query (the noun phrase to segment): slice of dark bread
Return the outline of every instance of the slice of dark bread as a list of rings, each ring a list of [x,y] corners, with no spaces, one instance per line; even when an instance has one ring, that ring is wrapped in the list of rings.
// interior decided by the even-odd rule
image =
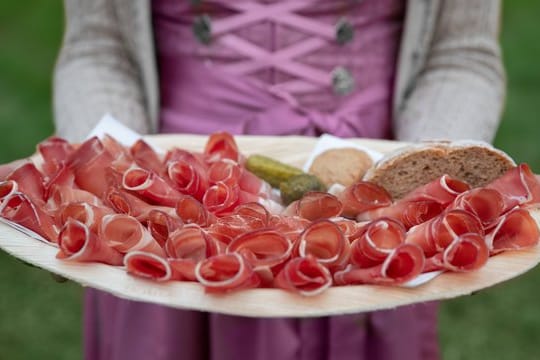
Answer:
[[[473,187],[482,186],[497,178],[516,165],[512,158],[502,151],[495,148],[487,143],[476,141],[455,141],[453,142],[428,142],[404,147],[388,154],[366,173],[363,179],[383,186],[395,199],[399,199],[417,187],[427,183],[445,174],[450,175],[468,183]]]

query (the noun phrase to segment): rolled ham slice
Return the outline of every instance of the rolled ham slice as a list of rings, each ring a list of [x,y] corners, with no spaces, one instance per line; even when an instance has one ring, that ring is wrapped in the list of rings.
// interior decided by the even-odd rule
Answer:
[[[33,163],[25,163],[14,170],[6,179],[14,181],[18,184],[18,191],[30,197],[35,202],[42,206],[45,200],[45,193],[44,178],[42,174]]]
[[[0,182],[0,205],[4,199],[15,193],[18,193],[19,188],[17,182],[13,180],[7,180]]]
[[[383,217],[390,218],[394,218],[399,221],[408,229],[414,226],[425,222],[442,213],[445,208],[438,200],[404,200],[402,199],[387,207],[383,207],[363,212],[357,216],[357,221],[366,221],[375,220]]]
[[[298,216],[294,216],[272,215],[269,220],[269,227],[283,234],[288,238],[290,242],[295,243],[301,234],[311,223],[309,220],[302,218]]]
[[[58,209],[71,203],[76,202],[84,202],[96,206],[100,207],[105,206],[103,202],[95,195],[87,191],[80,189],[74,188],[70,186],[60,185],[55,185],[50,188],[49,196],[47,200],[47,207],[51,209]]]
[[[348,259],[350,246],[348,241],[345,237],[339,226],[329,220],[322,219],[311,223],[301,234],[297,242],[297,252],[300,257],[312,256],[320,263],[328,267],[334,268],[344,265]]]
[[[295,293],[305,296],[314,296],[323,292],[332,285],[332,276],[329,270],[321,264],[312,256],[300,258],[296,258],[289,260],[280,272],[276,276],[274,280],[274,286]]]
[[[138,250],[155,254],[164,257],[165,253],[156,240],[152,237],[150,233],[136,218],[123,214],[111,214],[103,217],[99,235],[109,246],[123,253]]]
[[[406,242],[418,245],[422,248],[427,257],[432,257],[435,253],[443,251],[447,246],[451,244],[456,237],[466,233],[475,233],[484,236],[484,229],[478,217],[471,213],[460,209],[455,209],[447,211],[436,217],[426,222],[409,229],[406,238]]]
[[[503,195],[505,203],[504,211],[508,211],[518,205],[524,205],[530,207],[540,207],[540,182],[527,164],[521,164],[509,170],[503,175],[486,186],[488,188],[497,190]]]
[[[226,253],[236,252],[241,253],[251,264],[256,271],[262,268],[271,268],[283,263],[290,257],[292,249],[292,243],[282,234],[274,230],[268,229],[260,229],[252,231],[246,232],[236,237],[226,248]]]
[[[484,227],[490,227],[501,215],[505,210],[505,203],[504,198],[500,192],[494,189],[488,188],[475,188],[461,194],[448,206],[448,210],[453,209],[463,209],[477,216]]]
[[[239,152],[236,142],[234,138],[230,133],[226,132],[214,132],[209,136],[206,144],[204,149],[204,153],[207,162],[211,163],[223,159],[229,159],[239,163],[241,163],[242,158]]]
[[[312,221],[320,219],[326,219],[338,216],[342,213],[343,205],[337,197],[331,194],[324,192],[307,192],[301,199],[294,201],[290,204],[287,207],[282,213],[282,215],[289,216],[298,216]]]
[[[424,185],[417,188],[408,194],[404,196],[404,200],[412,201],[427,200],[435,201],[445,206],[452,202],[458,195],[471,189],[469,184],[446,174]]]
[[[146,142],[142,139],[139,139],[129,148],[130,154],[137,164],[139,166],[147,170],[152,171],[158,174],[162,175],[164,168],[160,155]]]
[[[174,213],[170,213],[162,210],[154,209],[148,213],[147,227],[154,238],[163,248],[170,234],[183,227],[184,225],[183,221]]]
[[[132,216],[143,223],[147,223],[150,212],[154,210],[158,210],[171,215],[177,214],[175,208],[164,206],[152,205],[125,190],[120,189],[110,188],[105,198],[106,202],[115,212]]]
[[[75,150],[75,147],[66,140],[62,138],[53,136],[39,143],[37,147],[38,152],[41,156],[43,163],[41,167],[45,175],[51,176],[57,172],[68,160],[71,155]]]
[[[55,243],[57,242],[58,238],[59,229],[54,218],[44,211],[42,207],[34,203],[30,197],[23,193],[15,192],[4,198],[0,205],[0,216],[29,229],[38,234],[50,242]]]
[[[509,250],[515,250],[533,247],[537,245],[539,240],[540,234],[537,223],[527,210],[519,208],[514,209],[503,215],[498,219],[496,223],[486,234],[486,242],[491,253],[494,254]]]
[[[74,219],[68,219],[59,233],[58,241],[59,251],[56,257],[64,260],[82,262],[99,262],[117,266],[123,264],[123,254],[108,246],[93,232],[83,223]]]
[[[489,251],[483,236],[475,233],[467,233],[458,236],[442,251],[426,259],[426,263],[423,272],[438,270],[445,270],[457,272],[464,272],[476,270],[485,265],[489,257]]]
[[[258,203],[254,202],[249,202],[251,203],[246,203],[238,205],[233,211],[233,215],[239,215],[245,217],[249,217],[259,219],[264,226],[267,226],[269,222],[271,216],[268,210],[262,205]]]
[[[165,249],[168,257],[168,262],[172,268],[186,280],[192,281],[196,281],[195,272],[196,263],[205,259],[219,254],[224,252],[224,245],[222,245],[199,227],[195,225],[186,225],[186,226],[172,233],[169,237],[165,245]]]
[[[102,222],[103,217],[114,213],[110,208],[103,206],[95,206],[91,204],[83,202],[72,202],[62,207],[58,214],[58,218],[61,224],[65,224],[71,219],[79,221],[92,231],[97,233]]]
[[[205,169],[196,162],[189,162],[181,160],[177,160],[168,163],[168,175],[177,190],[184,194],[190,195],[194,197],[198,200],[201,200],[209,186],[208,176]]]
[[[227,253],[214,256],[199,262],[195,269],[195,275],[198,281],[205,287],[206,291],[222,293],[237,290],[258,287],[261,281],[258,275],[254,272],[253,268],[247,260],[241,255],[237,253]]]
[[[405,242],[406,230],[402,223],[396,220],[389,218],[383,218],[373,221],[364,227],[362,233],[352,242],[351,246],[350,263],[361,268],[368,268],[374,266],[383,262],[393,250]]]
[[[264,198],[270,198],[272,189],[270,185],[246,169],[236,162],[229,159],[222,159],[212,163],[208,171],[208,178],[210,183],[214,183],[222,182],[232,187],[238,185],[241,190],[254,195]]]
[[[153,171],[149,171],[139,167],[132,167],[123,174],[122,185],[124,189],[137,193],[149,202],[158,205],[171,207],[175,207],[179,199],[182,198],[182,194],[175,189],[163,178]]]
[[[401,284],[413,279],[421,273],[424,266],[425,258],[422,249],[416,245],[404,243],[395,248],[387,257],[383,263],[369,268],[359,268],[349,264],[346,269],[339,271],[334,274],[334,281],[336,285],[368,284],[395,285]]]
[[[336,195],[343,205],[342,215],[347,217],[356,218],[360,213],[377,208],[386,207],[392,204],[392,200],[390,194],[385,189],[380,186],[369,182],[361,181],[347,187]]]
[[[193,197],[188,195],[183,195],[178,201],[175,208],[176,212],[180,219],[186,224],[196,224],[202,227],[207,227],[216,221],[215,215],[209,212],[203,204]]]
[[[136,276],[161,282],[173,280],[178,280],[182,279],[181,275],[175,272],[173,268],[169,264],[167,260],[155,254],[142,251],[131,251],[124,256],[124,264],[128,273]]]
[[[256,217],[237,214],[231,214],[233,215],[224,216],[217,219],[207,230],[210,234],[224,243],[227,244],[231,243],[233,239],[242,234],[250,232],[255,230],[265,228],[265,223],[261,219]]]

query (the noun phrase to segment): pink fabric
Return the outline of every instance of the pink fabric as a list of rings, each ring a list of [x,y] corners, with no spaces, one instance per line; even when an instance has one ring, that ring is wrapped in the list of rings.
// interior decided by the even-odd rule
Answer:
[[[315,135],[325,132],[346,137],[358,136],[379,138],[390,137],[391,97],[395,65],[405,6],[403,0],[364,0],[355,5],[355,0],[331,1],[316,0],[264,1],[231,0],[214,2],[203,0],[203,9],[211,14],[215,38],[209,47],[194,41],[191,26],[195,14],[188,0],[153,0],[153,12],[160,76],[162,132],[207,133],[224,129],[236,134]],[[380,312],[308,319],[257,319],[174,309],[143,303],[123,300],[89,288],[85,300],[85,354],[87,359],[276,360],[392,360],[438,359],[435,303],[421,304]],[[337,96],[332,91],[329,74],[337,66],[345,66],[351,70],[356,80],[356,90],[347,96]],[[355,26],[355,41],[343,46],[335,45],[333,23],[345,14]]]

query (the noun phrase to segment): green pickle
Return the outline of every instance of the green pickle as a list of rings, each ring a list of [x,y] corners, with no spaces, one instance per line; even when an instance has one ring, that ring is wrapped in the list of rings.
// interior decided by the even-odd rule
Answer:
[[[305,173],[300,169],[290,165],[281,162],[269,157],[261,155],[250,155],[246,161],[245,166],[248,170],[267,182],[273,187],[279,189],[281,193],[281,198],[284,204],[288,204],[301,198],[306,192],[313,191],[326,191],[326,187],[323,184],[316,176]]]
[[[302,198],[305,193],[312,191],[326,191],[326,187],[322,183],[316,176],[309,174],[304,173],[290,177],[287,181],[282,182],[279,187],[283,203],[287,205],[296,200]]]

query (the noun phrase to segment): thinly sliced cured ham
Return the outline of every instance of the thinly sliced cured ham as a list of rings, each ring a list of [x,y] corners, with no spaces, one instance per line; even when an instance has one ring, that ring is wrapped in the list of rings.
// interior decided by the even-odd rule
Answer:
[[[31,198],[35,202],[41,205],[45,199],[45,195],[44,178],[42,174],[33,163],[26,163],[16,169],[8,176],[7,180],[14,180],[18,185],[18,190]]]
[[[165,253],[157,241],[152,237],[150,233],[136,218],[123,214],[111,214],[103,217],[99,235],[109,246],[123,253],[138,250],[155,254],[159,256],[165,256]]]
[[[234,138],[230,133],[226,132],[216,132],[211,134],[208,139],[204,149],[204,153],[206,157],[206,161],[211,163],[223,159],[229,159],[242,164],[242,158],[239,152],[236,142]]]
[[[418,245],[422,248],[427,257],[430,257],[436,253],[444,250],[457,236],[467,233],[475,233],[480,235],[484,235],[484,229],[478,217],[471,213],[464,210],[455,209],[447,211],[436,217],[426,222],[411,228],[407,233],[406,242]]]
[[[75,147],[65,139],[54,136],[40,142],[37,146],[38,153],[40,154],[43,162],[41,168],[46,176],[51,176],[57,172],[68,160],[71,154],[75,151]]]
[[[220,217],[206,229],[210,234],[224,243],[227,244],[231,243],[236,237],[244,233],[247,233],[259,229],[266,228],[265,223],[261,219],[256,217],[237,214],[233,214],[221,217]]]
[[[472,213],[478,217],[484,227],[490,227],[500,216],[503,213],[505,205],[504,199],[501,193],[495,189],[485,188],[474,188],[458,196],[448,207],[448,209],[462,209]]]
[[[214,214],[210,213],[206,207],[199,201],[193,197],[188,195],[183,195],[178,201],[175,208],[177,214],[182,221],[187,224],[196,224],[202,227],[206,227],[215,222],[216,218]]]
[[[172,214],[163,210],[153,209],[148,213],[147,227],[154,238],[161,245],[159,246],[164,246],[170,234],[184,226],[183,221],[174,213]]]
[[[4,164],[0,164],[0,181],[5,181],[10,174],[16,169],[21,166],[27,163],[32,162],[28,159],[18,159],[20,160],[15,160],[9,163]]]
[[[74,188],[70,186],[60,185],[56,185],[51,187],[47,203],[48,208],[57,209],[67,205],[74,202],[84,202],[96,206],[105,206],[101,199],[95,195],[87,191],[80,189]]]
[[[389,193],[382,187],[370,182],[361,181],[347,187],[336,195],[343,205],[342,215],[347,217],[356,218],[361,213],[370,210],[391,205],[392,203],[392,199]]]
[[[396,248],[405,242],[406,230],[402,223],[396,220],[389,218],[382,218],[373,221],[364,227],[362,233],[352,242],[351,246],[350,263],[361,268],[366,268],[374,266],[383,262],[390,253]]]
[[[182,279],[181,275],[175,272],[166,259],[155,254],[142,251],[131,251],[124,256],[124,264],[128,273],[136,276],[161,282],[173,280],[178,280]]]
[[[426,200],[430,200],[435,201],[445,206],[452,202],[458,195],[470,189],[470,185],[460,180],[446,174],[424,185],[417,188],[402,198],[405,200],[411,201]]]
[[[130,148],[130,154],[137,164],[139,166],[147,170],[152,171],[156,173],[161,175],[163,171],[163,166],[161,157],[159,155],[148,143],[141,139],[138,139]]]
[[[276,275],[273,286],[305,296],[314,296],[323,292],[332,285],[332,276],[329,270],[321,264],[312,256],[300,258],[296,258],[289,260],[279,273]]]
[[[334,268],[344,265],[348,259],[350,246],[348,241],[345,237],[339,226],[329,220],[323,220],[313,222],[303,231],[298,240],[297,245],[297,252],[300,257],[313,256],[317,261],[326,266]]]
[[[240,199],[239,198],[240,195],[238,186],[230,186],[223,182],[219,182],[209,187],[203,198],[202,202],[205,207],[211,212],[215,214],[222,214],[233,211],[235,206],[239,203]]]
[[[426,263],[424,268],[424,272],[439,270],[445,270],[457,272],[464,272],[476,270],[485,265],[489,257],[489,251],[485,241],[481,235],[474,233],[467,233],[458,236],[442,251],[426,259]]]
[[[405,243],[394,249],[387,257],[383,263],[369,268],[359,268],[349,264],[346,269],[339,271],[334,274],[334,281],[336,285],[370,284],[391,285],[401,284],[413,279],[421,273],[424,266],[425,258],[421,248],[413,244],[407,244]]]
[[[115,212],[132,216],[141,222],[146,224],[149,215],[152,210],[159,210],[171,215],[175,214],[176,212],[175,208],[171,207],[152,205],[125,190],[120,189],[110,188],[105,198],[106,202]]]
[[[253,202],[241,204],[234,208],[233,215],[239,215],[245,217],[250,217],[255,218],[260,220],[262,224],[266,227],[268,224],[271,216],[267,208],[259,203]]]
[[[505,202],[504,210],[506,211],[511,209],[518,205],[525,205],[531,207],[540,207],[540,181],[535,175],[527,164],[521,164],[509,170],[503,175],[486,186],[488,188],[497,190],[503,195]]]
[[[258,287],[261,282],[259,277],[250,264],[243,256],[237,253],[226,253],[217,255],[201,261],[197,265],[195,269],[195,275],[197,279],[205,288],[208,292],[217,292],[221,293],[235,290]]]
[[[30,197],[22,193],[17,192],[11,194],[5,198],[0,205],[0,216],[29,229],[43,237],[45,239],[56,244],[59,231],[55,219],[44,211],[41,206],[36,205]]]
[[[186,280],[195,281],[195,267],[198,262],[210,257],[217,255],[224,252],[224,247],[215,239],[198,226],[194,225],[188,225],[180,229],[171,234],[165,245],[165,249],[169,259],[168,260],[172,268]]]
[[[515,208],[498,218],[496,224],[486,233],[486,242],[491,253],[494,254],[508,250],[515,250],[529,248],[538,244],[540,234],[536,220],[530,214],[527,210],[519,208]]]
[[[291,216],[298,216],[306,219],[312,221],[320,219],[326,219],[338,216],[342,213],[343,206],[336,196],[325,192],[307,192],[301,199],[294,201],[290,204],[287,207],[282,213],[282,215]]]
[[[284,234],[292,243],[296,242],[302,232],[312,223],[308,220],[298,216],[294,216],[272,215],[269,220],[269,227]]]
[[[208,170],[208,178],[210,183],[214,183],[222,182],[232,187],[238,185],[241,190],[264,198],[272,198],[272,189],[270,185],[252,173],[236,162],[229,159],[221,159],[221,160],[213,162]]]
[[[103,206],[97,206],[84,202],[73,202],[65,205],[59,210],[58,218],[61,224],[65,224],[70,219],[76,220],[82,223],[92,231],[97,233],[102,222],[103,217],[114,213],[110,208]]]
[[[378,219],[382,217],[394,218],[398,220],[408,229],[414,226],[425,222],[442,213],[445,208],[438,200],[404,200],[402,199],[389,206],[375,209],[360,213],[357,218],[358,221],[368,221]]]
[[[292,243],[281,233],[271,229],[260,229],[252,231],[246,232],[236,237],[227,247],[226,251],[229,253],[234,252],[241,253],[251,264],[256,271],[262,268],[270,268],[283,263],[290,257],[292,249]]]
[[[144,198],[149,202],[157,205],[175,207],[179,199],[183,197],[183,195],[172,187],[168,182],[153,171],[149,171],[139,167],[132,167],[125,172],[124,173],[122,183],[124,189],[135,192]]]
[[[81,144],[71,155],[68,161],[69,167],[73,172],[77,186],[82,189],[90,192],[100,197],[104,195],[108,187],[106,180],[106,174],[108,166],[114,161],[113,157],[105,148],[101,142],[97,137],[92,137]]]
[[[200,166],[197,166],[196,162],[189,162],[181,160],[177,160],[168,163],[168,175],[176,189],[180,191],[181,193],[193,196],[198,200],[201,200],[209,186],[208,176],[205,169]]]
[[[12,180],[6,180],[1,182],[0,183],[0,205],[4,199],[15,193],[19,192],[18,183]]]
[[[74,219],[68,219],[59,233],[58,240],[59,251],[56,258],[72,261],[85,262],[99,262],[114,265],[123,265],[123,254],[108,246],[93,232],[83,223]]]

